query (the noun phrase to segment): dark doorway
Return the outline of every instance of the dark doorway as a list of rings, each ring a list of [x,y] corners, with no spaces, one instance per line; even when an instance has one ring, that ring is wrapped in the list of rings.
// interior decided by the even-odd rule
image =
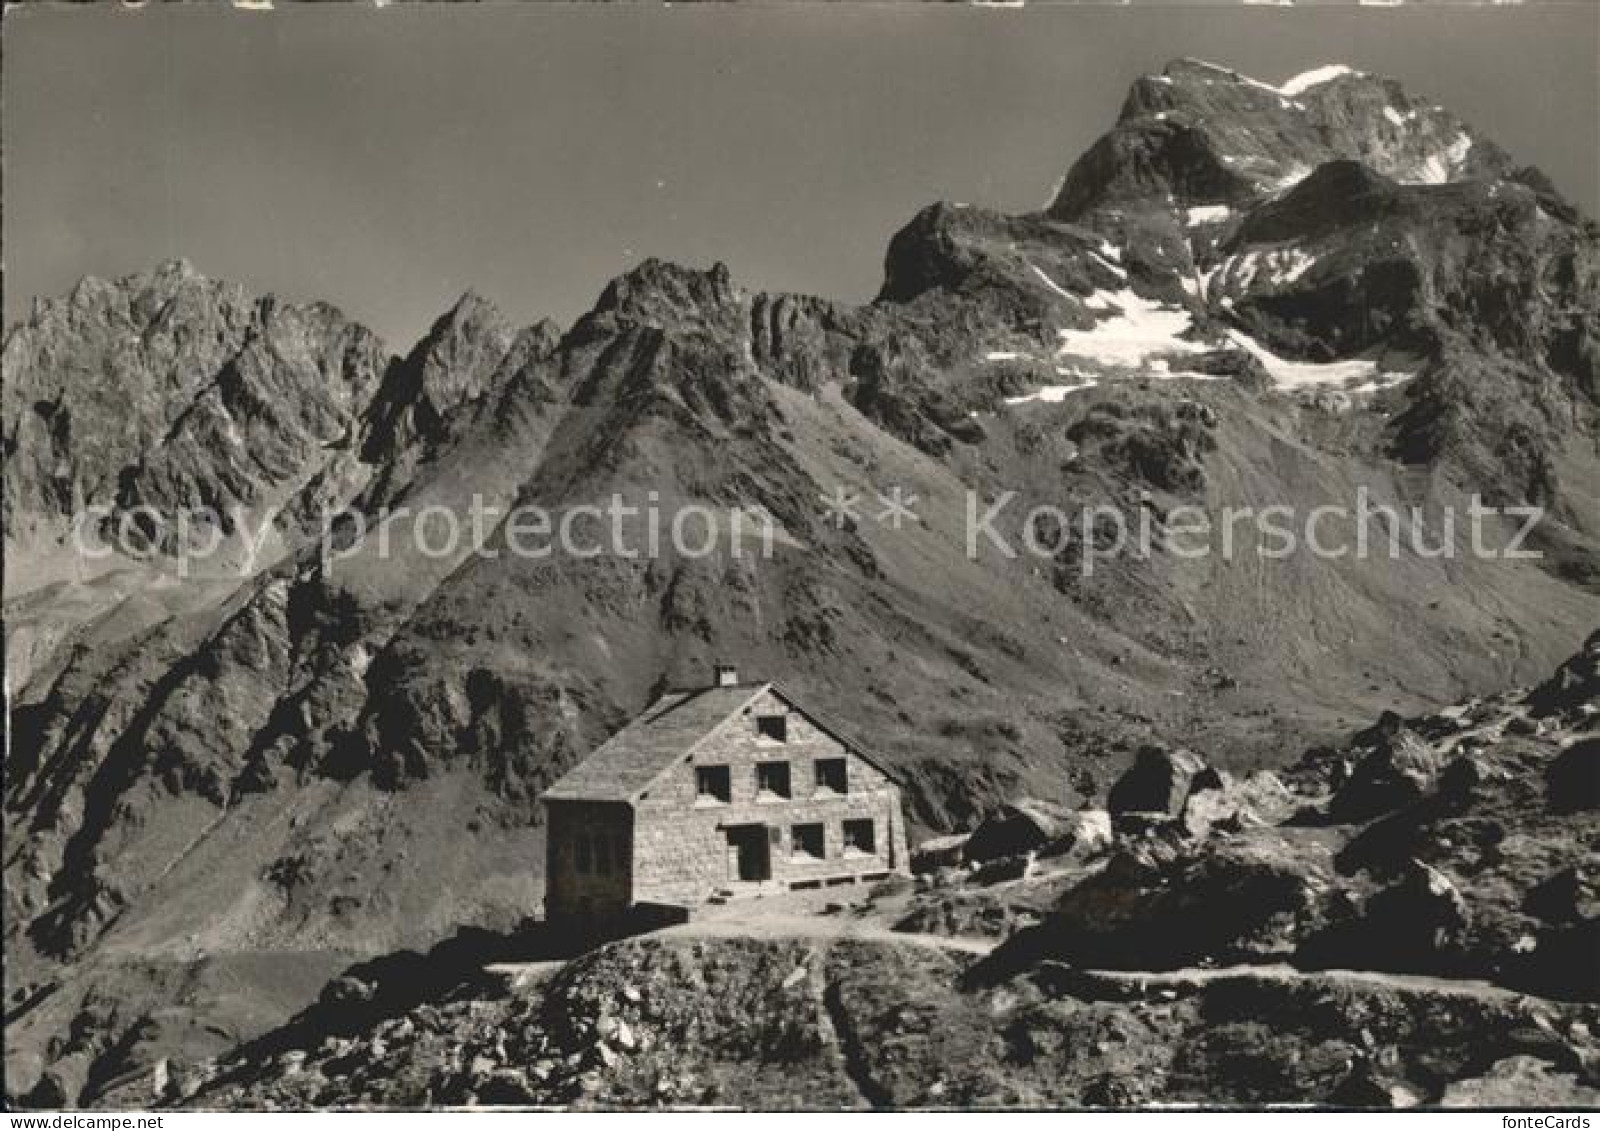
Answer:
[[[725,830],[730,858],[730,871],[732,878],[746,882],[756,882],[768,880],[771,874],[769,840],[766,826],[758,824],[729,827]]]

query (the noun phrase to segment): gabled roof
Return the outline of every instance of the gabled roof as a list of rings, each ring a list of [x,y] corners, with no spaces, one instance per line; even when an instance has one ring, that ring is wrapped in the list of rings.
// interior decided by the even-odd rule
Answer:
[[[705,736],[768,690],[886,776],[889,772],[865,754],[856,743],[825,720],[798,704],[790,694],[771,682],[668,691],[549,788],[542,796],[549,801],[632,802],[667,769],[687,757]]]
[[[631,801],[668,767],[684,757],[708,732],[759,696],[770,685],[763,683],[668,691],[549,788],[542,796],[550,800]]]
[[[851,753],[877,770],[893,783],[899,784],[898,775],[879,761],[831,718],[803,705],[781,685],[770,683],[771,690],[819,729],[836,740]]]

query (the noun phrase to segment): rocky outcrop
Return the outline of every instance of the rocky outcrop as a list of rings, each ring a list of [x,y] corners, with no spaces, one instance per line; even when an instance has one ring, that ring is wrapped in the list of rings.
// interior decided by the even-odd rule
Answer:
[[[1536,717],[1559,725],[1578,726],[1593,720],[1600,711],[1600,630],[1588,637],[1580,651],[1556,670],[1549,678],[1530,691],[1525,700],[1531,713]]]
[[[1271,969],[1119,977],[1046,962],[993,982],[962,955],[905,942],[662,938],[614,943],[546,975],[507,966],[503,980],[472,979],[383,1017],[361,1031],[324,1027],[312,1013],[210,1068],[200,1089],[173,1106],[266,1109],[345,1105],[410,1108],[432,1104],[654,1108],[709,1105],[768,1108],[1078,1107],[1088,1105],[1330,1103],[1376,1108],[1464,1100],[1514,1076],[1540,1078],[1538,1096],[1555,1105],[1580,1103],[1594,1089],[1593,1039],[1583,1010],[1510,994],[1329,974],[1291,976]]]

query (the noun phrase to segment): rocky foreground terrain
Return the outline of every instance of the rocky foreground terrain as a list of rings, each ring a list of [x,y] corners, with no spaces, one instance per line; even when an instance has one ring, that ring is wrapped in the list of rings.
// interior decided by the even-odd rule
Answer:
[[[1027,801],[965,836],[922,852],[919,875],[840,903],[837,894],[754,898],[681,927],[604,944],[568,960],[536,925],[357,966],[328,984],[316,1005],[220,1061],[125,1064],[107,1098],[206,1107],[505,1105],[972,1106],[1318,1103],[1354,1106],[1581,1106],[1600,1100],[1600,632],[1579,656],[1539,688],[1465,703],[1423,718],[1387,716],[1344,748],[1318,750],[1284,774],[1235,778],[1182,751],[1149,751],[1113,790],[1114,811],[1066,811]]]
[[[1555,960],[1591,925],[1588,812],[1541,809],[1546,770],[1582,719],[1542,732],[1513,718],[1446,790],[1411,754],[1452,743],[1439,709],[1544,680],[1600,622],[1600,229],[1490,138],[1391,80],[1330,67],[1277,86],[1185,59],[1136,81],[1113,128],[1070,167],[1050,207],[1020,217],[951,202],[924,209],[890,240],[880,296],[861,306],[741,289],[730,272],[651,261],[616,279],[570,329],[506,312],[470,293],[399,354],[331,305],[252,295],[179,262],[37,302],[4,341],[5,599],[9,742],[5,794],[6,1088],[16,1102],[148,1103],[153,1066],[217,1104],[312,1096],[395,1102],[480,1093],[476,1075],[418,1068],[416,1093],[361,1094],[350,1071],[291,1076],[263,1043],[319,1039],[318,995],[369,992],[332,979],[354,964],[445,946],[471,969],[528,956],[518,924],[539,911],[539,791],[667,685],[694,683],[721,657],[822,704],[897,770],[920,832],[957,835],[1011,805],[1116,809],[1120,848],[1098,878],[949,882],[898,896],[910,935],[1006,934],[980,971],[973,950],[873,938],[829,945],[788,988],[799,941],[729,943],[727,978],[779,977],[776,1001],[817,989],[823,1011],[784,1048],[825,1086],[872,1101],[1036,1094],[1087,1101],[1089,1080],[995,1069],[1004,1086],[915,1077],[911,1054],[828,1006],[848,968],[907,968],[907,993],[1000,1019],[996,1001],[1061,1001],[1057,968],[1096,969],[1124,948],[1158,971],[1242,959],[1303,971],[1163,984],[1178,1028],[1221,993],[1305,993],[1315,964],[1390,971],[1359,924],[1369,900],[1466,901],[1473,914],[1414,972],[1565,999],[1584,963]],[[419,550],[417,511],[576,505],[615,496],[633,505],[759,509],[778,526],[775,556],[542,557]],[[643,1077],[590,1074],[591,1033],[540,1028],[549,994],[602,983],[612,961],[670,965],[714,943],[666,936],[627,943],[490,998],[431,984],[438,999],[382,1005],[502,1017],[528,1010],[514,1069],[560,1061],[529,1095],[631,1096]],[[1251,942],[1215,938],[1193,955],[1062,925],[1054,899],[1131,901],[1130,916],[1179,914],[1188,888],[1271,860],[1273,893],[1327,881],[1330,892]],[[1353,506],[1360,493],[1424,529],[1391,557],[1177,553],[1176,508]],[[1326,818],[1274,816],[1265,834],[1204,813],[1227,789],[1184,791],[1183,819],[1213,830],[1195,846],[1127,800],[1193,761],[1246,782],[1270,811],[1273,780]],[[1049,553],[967,552],[968,506],[1006,500],[995,533],[1016,546],[1030,507],[1110,507],[1151,520],[1150,554],[1102,558],[1104,527],[1030,528]],[[1482,556],[1443,516],[1472,500],[1542,508],[1524,559]],[[1428,1099],[1478,1071],[1580,1077],[1588,1062],[1367,1064],[1361,1071]],[[824,497],[915,495],[916,522],[827,521]],[[1537,872],[1579,909],[1569,929],[1515,905]],[[1221,1097],[1265,1085],[1245,1053],[1218,1048],[1213,1083]],[[214,506],[216,552],[196,562],[172,515]],[[127,526],[126,552],[85,559],[69,535],[83,513],[102,534]],[[745,1032],[660,1097],[699,1103]],[[1553,1005],[1539,1015],[1585,1057],[1581,1008]],[[1325,1075],[1285,1067],[1282,1088],[1321,1091]],[[388,517],[390,539],[353,543],[351,528]],[[1001,853],[976,875],[998,880],[1027,859]],[[933,1024],[929,1040],[994,1029]],[[1328,993],[1391,993],[1359,978]],[[1521,523],[1506,518],[1488,532],[1501,547]],[[345,514],[326,553],[325,515]]]

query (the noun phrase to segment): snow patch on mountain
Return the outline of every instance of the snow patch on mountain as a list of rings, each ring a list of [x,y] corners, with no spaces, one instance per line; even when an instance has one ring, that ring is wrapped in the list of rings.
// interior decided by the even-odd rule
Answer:
[[[1098,386],[1099,382],[1094,376],[1087,374],[1077,374],[1078,379],[1069,384],[1050,385],[1042,386],[1029,394],[1005,398],[1004,403],[1009,406],[1018,406],[1032,403],[1055,404],[1061,403],[1072,393],[1084,391]],[[1058,369],[1058,373],[1071,374],[1072,370]]]
[[[1029,266],[1033,273],[1051,290],[1062,297],[1070,299],[1075,297],[1061,286],[1038,266],[1030,263]]]
[[[1298,282],[1316,263],[1318,258],[1298,247],[1288,246],[1263,250],[1253,250],[1231,257],[1202,276],[1200,298],[1207,294],[1214,278],[1225,290],[1236,292],[1265,288],[1277,289]]]
[[[1460,170],[1473,146],[1473,140],[1464,132],[1458,131],[1457,135],[1444,150],[1432,154],[1414,169],[1409,176],[1401,178],[1404,183],[1423,184],[1446,184]]]
[[[1341,77],[1358,73],[1348,66],[1341,64],[1331,64],[1307,71],[1293,77],[1276,88],[1277,92],[1288,97],[1295,97],[1316,86],[1322,85]]]
[[[1089,254],[1110,270],[1122,278],[1126,278],[1126,272],[1122,265],[1122,250],[1108,241],[1103,240],[1096,249],[1091,249]]]
[[[1190,226],[1224,222],[1232,216],[1232,210],[1225,204],[1216,204],[1192,207],[1187,209],[1185,215],[1186,223]]]
[[[1204,344],[1178,336],[1192,327],[1188,310],[1141,297],[1129,288],[1114,292],[1099,291],[1084,301],[1089,308],[1110,314],[1089,330],[1063,329],[1058,332],[1061,340],[1058,353],[1061,357],[1083,359],[1104,366],[1122,369],[1138,368],[1165,354],[1204,352]]]
[[[1354,393],[1364,393],[1395,385],[1409,378],[1413,374],[1381,370],[1375,361],[1365,358],[1351,358],[1330,362],[1301,362],[1282,358],[1243,332],[1235,329],[1228,332],[1229,342],[1254,356],[1265,368],[1278,388],[1291,391],[1318,388],[1328,388]]]

